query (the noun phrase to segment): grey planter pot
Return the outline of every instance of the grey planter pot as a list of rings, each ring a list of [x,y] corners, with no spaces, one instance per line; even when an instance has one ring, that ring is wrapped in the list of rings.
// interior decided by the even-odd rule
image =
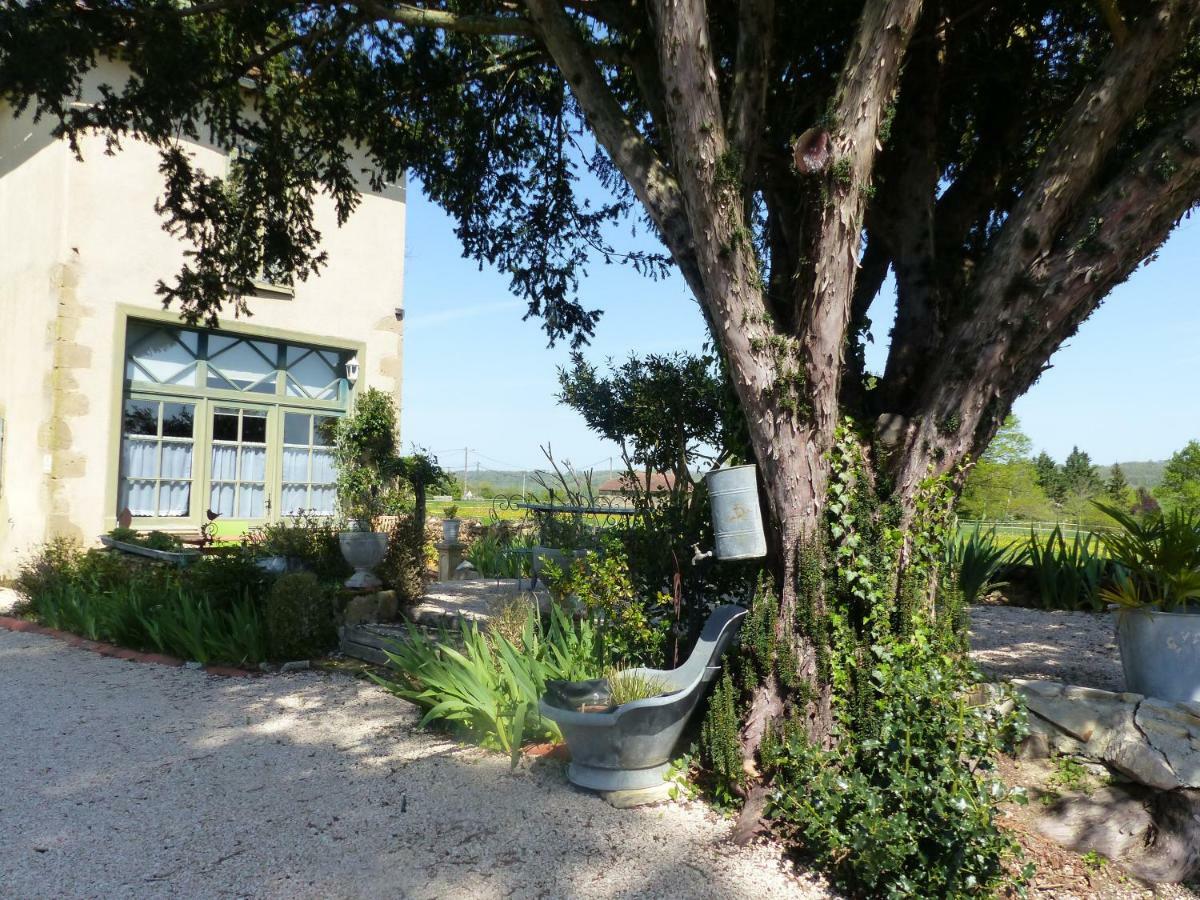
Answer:
[[[340,533],[339,538],[340,547],[345,561],[356,570],[344,583],[346,587],[354,589],[369,589],[381,586],[382,581],[371,572],[383,559],[387,551],[388,535],[383,532],[352,531]]]
[[[724,605],[713,611],[689,659],[679,668],[669,671],[646,669],[635,670],[661,678],[675,690],[663,696],[635,701],[605,712],[584,713],[565,707],[564,693],[571,694],[571,683],[553,683],[539,705],[542,715],[558,723],[572,756],[567,775],[572,784],[599,791],[637,790],[662,785],[677,742],[707,688],[720,671],[719,658],[735,634],[748,610],[736,605]]]
[[[1151,609],[1119,609],[1116,614],[1116,629],[1127,691],[1174,702],[1200,702],[1200,611],[1182,612],[1167,612]]]
[[[443,543],[449,545],[455,545],[459,543],[460,520],[454,519],[444,519],[442,523],[443,533]]]

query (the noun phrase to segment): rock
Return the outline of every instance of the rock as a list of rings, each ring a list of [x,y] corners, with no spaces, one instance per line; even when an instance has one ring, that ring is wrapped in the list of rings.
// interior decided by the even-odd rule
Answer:
[[[396,618],[398,610],[398,600],[395,590],[380,591],[376,596],[377,600],[376,612],[380,621],[390,621]]]
[[[1049,810],[1038,822],[1038,829],[1048,837],[1077,852],[1095,851],[1113,860],[1139,878],[1153,882],[1180,882],[1200,875],[1200,791],[1150,792],[1138,787],[1106,787],[1088,796],[1076,795],[1065,798]]]
[[[203,669],[203,664],[198,661],[192,660],[184,662],[183,667],[186,669],[198,670]]]
[[[665,782],[661,785],[656,785],[648,788],[602,792],[601,797],[616,809],[624,809],[670,801],[671,783]]]
[[[342,614],[343,625],[355,625],[377,620],[378,594],[370,593],[354,597],[348,601]]]
[[[1030,734],[1023,740],[1017,749],[1016,755],[1018,759],[1027,760],[1048,758],[1050,754],[1050,745],[1048,737],[1045,733],[1031,730]]]
[[[306,670],[310,669],[311,665],[310,661],[306,659],[287,662],[283,663],[278,670],[282,673],[287,673]]]
[[[1147,698],[1138,705],[1134,718],[1136,725],[1148,744],[1161,755],[1176,777],[1180,786],[1191,788],[1200,788],[1200,716],[1187,708],[1184,704],[1169,703],[1152,698]]]

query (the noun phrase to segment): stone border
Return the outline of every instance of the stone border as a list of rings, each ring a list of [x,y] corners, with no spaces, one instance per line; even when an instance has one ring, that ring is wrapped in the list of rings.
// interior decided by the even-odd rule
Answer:
[[[1025,751],[1032,756],[1044,756],[1051,752],[1080,756],[1101,761],[1134,782],[1162,791],[1200,788],[1200,703],[1172,703],[1132,693],[1117,693],[1051,681],[1015,679],[1010,683],[1021,693],[1029,711],[1030,737]]]
[[[0,615],[0,627],[13,632],[26,632],[50,637],[76,647],[108,657],[130,661],[176,667],[183,667],[186,661],[168,655],[136,651],[105,642],[93,641],[71,633],[42,626],[28,620]],[[227,666],[205,665],[198,668],[210,675],[224,677],[252,677],[263,673]]]

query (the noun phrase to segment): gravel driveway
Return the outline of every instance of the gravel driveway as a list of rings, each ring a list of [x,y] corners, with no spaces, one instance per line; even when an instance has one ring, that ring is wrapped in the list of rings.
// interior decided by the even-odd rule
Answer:
[[[1119,692],[1124,690],[1124,680],[1114,629],[1114,616],[1110,613],[1047,611],[999,605],[979,605],[970,609],[972,657],[984,672],[997,679],[1026,678],[1047,679]]]
[[[0,632],[0,894],[9,897],[280,897],[813,898],[827,896],[817,882],[789,874],[772,847],[735,849],[724,840],[731,826],[698,804],[616,811],[596,797],[568,788],[559,761],[537,761],[510,773],[506,760],[417,729],[415,709],[365,682],[313,673],[248,679],[221,679],[196,671],[107,659],[35,634]]]

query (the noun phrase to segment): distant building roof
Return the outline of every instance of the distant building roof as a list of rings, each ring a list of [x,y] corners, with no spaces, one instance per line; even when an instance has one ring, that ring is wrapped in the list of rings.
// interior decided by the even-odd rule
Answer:
[[[647,490],[652,493],[663,492],[668,492],[673,489],[675,482],[674,473],[651,473],[648,479],[644,472],[638,473],[636,481],[630,477],[628,473],[617,477],[611,478],[599,485],[598,490],[600,494],[617,494],[632,493],[637,490]]]

